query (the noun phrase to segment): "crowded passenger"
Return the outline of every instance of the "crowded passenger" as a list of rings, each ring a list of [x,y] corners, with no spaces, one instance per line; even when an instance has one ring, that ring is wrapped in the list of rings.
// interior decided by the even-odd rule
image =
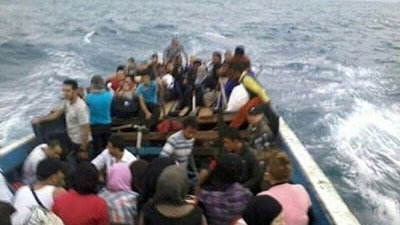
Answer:
[[[186,63],[188,63],[188,56],[183,45],[180,43],[179,39],[175,37],[175,38],[172,39],[170,45],[167,46],[163,53],[163,61],[165,64],[170,62],[174,60],[178,56],[182,57],[182,53],[185,57]]]
[[[51,121],[61,117],[63,115],[65,115],[66,129],[69,138],[68,143],[63,143],[67,150],[74,155],[80,160],[86,160],[88,157],[88,145],[91,140],[89,120],[89,110],[85,102],[78,95],[78,84],[76,80],[68,79],[63,82],[62,90],[64,99],[62,106],[54,110],[48,115],[41,117],[35,118],[32,120],[32,124],[39,124],[42,122]]]
[[[243,142],[238,130],[233,128],[228,128],[225,132],[223,139],[223,145],[225,150],[229,152],[234,153],[240,156],[242,164],[240,173],[239,178],[239,182],[245,187],[250,189],[254,193],[258,193],[260,190],[260,183],[262,179],[262,174],[261,169],[255,155],[253,153]]]
[[[143,124],[150,128],[156,124],[159,118],[159,113],[160,113],[158,101],[158,84],[156,80],[152,79],[149,74],[144,74],[142,77],[142,83],[138,85],[136,92],[139,99],[139,103],[140,107],[139,116],[142,120]]]
[[[123,140],[118,136],[114,134],[109,138],[106,149],[101,152],[98,156],[91,161],[99,171],[106,169],[107,172],[110,169],[112,165],[118,162],[121,162],[126,164],[129,165],[136,160],[136,157],[130,152],[126,149],[126,146]]]
[[[111,76],[110,78],[106,80],[106,83],[111,83],[111,88],[114,92],[118,92],[117,91],[123,82],[127,75],[126,74],[125,66],[123,65],[119,65],[116,70],[116,71],[115,75]]]
[[[284,220],[283,212],[282,207],[279,202],[275,199],[269,196],[257,196],[252,198],[246,207],[242,214],[242,218],[237,221],[232,224],[234,225],[287,225]]]
[[[65,169],[63,163],[58,159],[48,158],[43,160],[38,164],[36,172],[37,181],[34,184],[23,186],[17,190],[12,202],[16,212],[12,216],[12,225],[21,225],[23,224],[32,217],[34,212],[32,207],[36,206],[51,210],[52,207],[56,199],[66,192],[63,187],[65,180]]]
[[[107,174],[107,180],[105,189],[99,193],[99,196],[103,198],[107,202],[110,221],[110,224],[115,225],[124,225],[128,224],[132,225],[135,224],[135,220],[137,215],[137,201],[138,193],[134,192],[131,188],[132,176],[130,169],[128,165],[124,163],[115,163],[109,170]]]
[[[305,188],[299,184],[290,184],[292,169],[289,158],[288,158],[287,154],[281,151],[273,154],[268,160],[267,164],[268,164],[266,173],[268,181],[271,185],[269,189],[258,194],[259,196],[268,195],[274,198],[282,205],[284,221],[286,225],[304,225],[311,224],[313,220],[313,215],[311,207],[311,200]]]
[[[169,157],[157,157],[150,162],[146,169],[144,173],[143,182],[143,194],[141,198],[141,202],[145,203],[154,196],[154,195],[156,191],[156,186],[158,178],[165,168],[171,165],[175,165],[176,164],[175,160]]]
[[[125,66],[126,71],[126,75],[132,77],[134,77],[136,74],[136,63],[134,58],[132,57],[130,57],[127,61],[126,68]]]
[[[88,162],[81,162],[76,168],[72,176],[73,183],[72,185],[72,189],[59,195],[54,201],[52,208],[52,210],[56,215],[60,217],[65,225],[85,225],[89,224],[104,225],[109,225],[109,215],[106,201],[97,195],[99,180],[99,173],[95,166]]]
[[[33,183],[37,181],[36,175],[37,169],[38,164],[43,160],[47,158],[60,158],[62,153],[62,149],[60,144],[59,142],[55,140],[50,140],[52,141],[48,141],[48,144],[41,144],[35,147],[29,154],[25,160],[23,165],[22,172],[22,179],[23,183],[28,185]]]
[[[140,159],[139,159],[135,161],[129,166],[131,172],[132,178],[131,186],[131,190],[139,194],[139,197],[143,195],[144,189],[144,180],[146,171],[149,164],[146,160]]]
[[[132,77],[128,76],[127,76],[121,85],[117,92],[116,96],[119,98],[131,100],[134,98],[136,89],[136,84]]]
[[[218,161],[215,170],[213,170],[203,185],[198,199],[200,207],[204,209],[208,224],[213,225],[224,225],[228,224],[236,218],[240,216],[252,194],[248,189],[243,187],[239,182],[239,178],[241,170],[241,159],[237,154],[231,153],[226,153],[221,156]]]
[[[184,119],[182,123],[183,123],[183,129],[169,136],[164,145],[160,154],[161,157],[170,157],[177,161],[183,168],[187,168],[189,163],[189,159],[191,156],[194,143],[195,139],[195,135],[198,129],[197,121],[195,117],[189,116]]]
[[[166,168],[161,174],[157,182],[155,195],[151,201],[144,207],[139,220],[139,225],[156,225],[165,224],[186,225],[191,224],[206,225],[207,222],[201,209],[193,204],[187,203],[185,199],[188,193],[188,180],[186,170],[179,166],[174,165]]]
[[[113,94],[109,91],[105,89],[105,83],[103,79],[100,75],[94,75],[91,80],[89,92],[86,96],[86,102],[89,108],[90,116],[90,123],[91,133],[93,138],[92,142],[94,154],[93,155],[94,157],[98,155],[106,146],[109,138],[111,134],[111,109]]]
[[[249,146],[253,151],[259,160],[262,160],[264,153],[268,151],[274,140],[274,136],[269,126],[267,118],[264,117],[262,106],[254,106],[250,108],[250,109],[247,115],[247,120],[249,124],[248,128],[249,138]]]

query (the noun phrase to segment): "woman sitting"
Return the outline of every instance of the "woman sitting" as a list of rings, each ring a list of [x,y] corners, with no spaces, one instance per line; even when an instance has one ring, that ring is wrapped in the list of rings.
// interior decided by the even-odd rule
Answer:
[[[257,196],[251,199],[246,208],[242,214],[242,218],[231,224],[238,225],[286,225],[283,218],[282,207],[278,201],[271,197],[267,195],[264,196]]]
[[[110,215],[110,223],[114,225],[130,224],[131,225],[135,224],[135,219],[137,215],[137,200],[138,194],[132,191],[131,188],[132,177],[130,169],[128,165],[124,163],[117,163],[112,166],[108,172],[107,176],[107,180],[106,189],[102,191],[99,195],[101,197],[107,202],[109,215]]]
[[[121,85],[118,89],[117,92],[117,97],[131,100],[134,98],[134,94],[136,89],[136,84],[130,76],[127,76],[124,80]]]
[[[276,152],[268,159],[266,175],[271,187],[257,195],[269,195],[276,199],[283,207],[283,214],[286,225],[304,225],[311,224],[313,219],[311,208],[311,201],[307,192],[303,186],[299,184],[290,184],[289,181],[291,178],[292,168],[287,154],[283,152]]]
[[[214,225],[224,225],[229,224],[234,218],[238,218],[252,195],[249,189],[243,187],[238,181],[240,171],[241,161],[240,157],[237,155],[232,153],[228,153],[221,156],[214,171],[210,175],[203,186],[203,189],[199,196],[199,204],[204,210],[209,224]]]
[[[201,209],[194,205],[190,204],[185,201],[185,197],[188,192],[188,182],[186,170],[179,166],[174,165],[166,168],[161,174],[157,183],[155,196],[150,203],[143,210],[141,218],[140,216],[139,224],[144,225],[162,225],[166,224],[183,225],[206,225],[207,223]]]

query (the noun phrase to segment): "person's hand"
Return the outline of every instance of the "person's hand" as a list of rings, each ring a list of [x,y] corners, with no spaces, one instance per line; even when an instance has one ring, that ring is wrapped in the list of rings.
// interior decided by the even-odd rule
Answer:
[[[145,117],[148,121],[151,117],[153,115],[149,112],[146,112],[148,113],[145,113]]]
[[[35,118],[31,120],[31,124],[34,125],[39,124],[41,122],[39,118]]]

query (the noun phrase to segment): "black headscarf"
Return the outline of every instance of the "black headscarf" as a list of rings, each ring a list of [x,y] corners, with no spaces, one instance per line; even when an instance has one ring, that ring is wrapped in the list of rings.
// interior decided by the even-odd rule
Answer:
[[[248,225],[271,224],[274,219],[282,212],[282,207],[279,202],[272,197],[267,195],[262,195],[260,196],[255,196],[250,200],[242,214],[242,217]]]
[[[148,200],[154,196],[156,189],[157,181],[160,175],[165,168],[171,165],[175,165],[175,161],[172,158],[168,157],[160,157],[153,159],[148,166],[144,174],[143,187],[144,185],[143,193],[143,197],[142,199],[143,203],[147,202]]]

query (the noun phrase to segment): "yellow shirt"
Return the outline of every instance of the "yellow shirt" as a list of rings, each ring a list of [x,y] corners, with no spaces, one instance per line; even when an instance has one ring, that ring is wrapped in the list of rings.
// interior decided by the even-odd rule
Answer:
[[[251,76],[247,74],[247,71],[246,71],[242,73],[239,79],[239,83],[243,84],[246,89],[247,90],[251,92],[250,95],[253,94],[257,96],[262,99],[263,102],[266,103],[270,101],[270,97],[267,94],[264,88]]]

